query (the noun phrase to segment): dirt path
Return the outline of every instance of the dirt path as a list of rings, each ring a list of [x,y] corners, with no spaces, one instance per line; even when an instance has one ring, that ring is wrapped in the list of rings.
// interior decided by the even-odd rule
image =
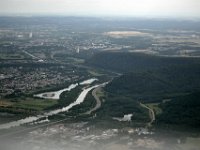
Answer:
[[[155,114],[153,110],[154,109],[152,109],[144,104],[140,103],[141,107],[148,109],[149,112],[149,116],[151,120],[147,125],[149,126],[153,125],[152,124],[155,120]]]

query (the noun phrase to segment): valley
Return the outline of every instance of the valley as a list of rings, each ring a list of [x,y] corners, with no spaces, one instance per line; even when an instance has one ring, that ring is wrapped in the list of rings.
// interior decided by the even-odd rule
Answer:
[[[64,17],[26,17],[17,17],[13,20],[9,17],[0,17],[0,145],[1,150],[19,150],[24,149],[37,150],[51,150],[55,149],[62,150],[66,148],[73,149],[132,149],[177,150],[184,149],[185,145],[189,149],[198,149],[198,144],[190,144],[194,142],[198,143],[200,134],[199,125],[200,103],[200,45],[199,41],[200,35],[199,22],[192,22],[185,21],[184,25],[178,21],[170,20],[166,21],[158,20],[124,20],[120,21],[115,19],[107,20],[94,18]],[[5,148],[2,143],[7,143]]]

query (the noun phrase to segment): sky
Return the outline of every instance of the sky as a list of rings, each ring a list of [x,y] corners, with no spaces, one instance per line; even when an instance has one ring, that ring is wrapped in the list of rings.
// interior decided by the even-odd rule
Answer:
[[[160,17],[187,18],[191,17],[196,18],[200,18],[200,0],[0,0],[0,15],[5,15],[9,14],[16,15],[22,14],[43,15],[60,15],[81,16],[120,16],[143,17]]]

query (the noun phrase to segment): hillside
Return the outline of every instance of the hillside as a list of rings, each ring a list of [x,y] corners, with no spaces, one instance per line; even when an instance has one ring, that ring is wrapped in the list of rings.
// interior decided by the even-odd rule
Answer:
[[[193,91],[200,90],[200,66],[198,65],[195,65],[191,66],[173,66],[171,67],[154,70],[141,72],[133,72],[127,73],[117,78],[116,78],[106,86],[105,90],[110,93],[112,93],[118,95],[125,95],[130,97],[136,100],[149,101],[160,101],[165,98],[169,98],[178,96],[183,94],[192,92]]]
[[[97,111],[98,118],[100,119],[104,119],[111,120],[112,117],[122,117],[125,115],[129,114],[133,114],[132,120],[136,126],[137,123],[138,124],[142,123],[143,124],[147,123],[149,121],[149,117],[148,112],[145,108],[141,107],[139,103],[137,101],[133,101],[132,99],[125,96],[118,96],[110,94],[109,94],[105,97],[105,101],[102,105],[101,109]]]
[[[160,104],[160,108],[162,109],[162,113],[157,117],[157,123],[158,125],[164,123],[170,125],[178,125],[179,127],[182,126],[189,126],[197,128],[199,128],[200,122],[200,117],[199,119],[200,111],[200,92],[196,92],[188,95],[175,98],[170,101]]]
[[[139,102],[155,105],[163,112],[156,117],[156,125],[169,124],[173,125],[179,124],[183,124],[186,126],[198,126],[199,122],[198,116],[199,114],[199,94],[194,95],[193,93],[200,91],[200,63],[199,58],[188,58],[166,57],[155,56],[137,53],[117,52],[103,52],[95,55],[87,61],[89,65],[106,69],[121,72],[122,75],[113,79],[104,89],[106,94],[105,97],[105,102],[101,109],[97,113],[98,115],[103,117],[116,116],[121,116],[124,114],[131,113],[135,114],[135,121],[144,123],[149,121],[148,115],[146,111],[139,106]],[[172,101],[163,103],[163,99],[168,99]]]
[[[189,65],[200,64],[200,59],[198,58],[188,58],[168,57],[156,56],[138,53],[122,52],[117,51],[113,52],[101,52],[96,54],[92,57],[86,61],[86,64],[91,66],[98,67],[115,71],[121,72],[140,71],[156,69],[167,67],[174,65],[188,66]]]

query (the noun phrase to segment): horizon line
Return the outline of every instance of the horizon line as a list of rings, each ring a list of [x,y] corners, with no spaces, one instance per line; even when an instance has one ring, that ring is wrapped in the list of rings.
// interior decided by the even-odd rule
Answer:
[[[179,20],[198,21],[196,20],[200,21],[200,17],[184,17],[176,16],[178,17],[164,16],[144,16],[122,15],[93,15],[81,14],[83,15],[77,14],[69,14],[51,13],[0,13],[0,17],[70,17],[91,18],[104,18],[123,19],[132,19],[130,18],[139,19],[155,19],[162,20],[160,19],[173,20]]]

